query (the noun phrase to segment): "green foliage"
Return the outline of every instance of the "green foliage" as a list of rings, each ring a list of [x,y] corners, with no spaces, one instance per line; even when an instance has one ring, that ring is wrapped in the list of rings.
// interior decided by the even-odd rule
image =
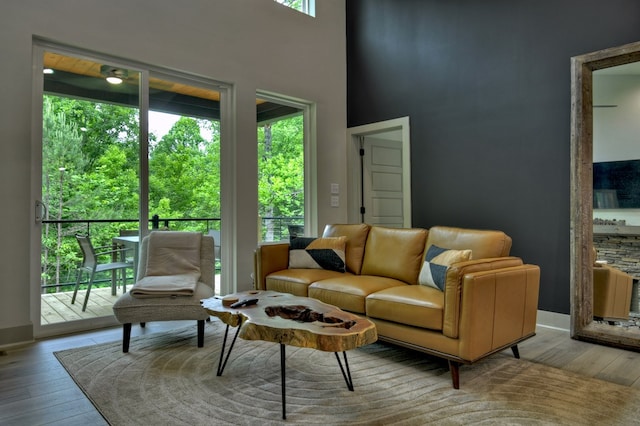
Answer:
[[[43,200],[48,207],[49,219],[75,220],[118,219],[138,220],[139,215],[139,121],[137,108],[45,95],[43,101]],[[216,218],[220,216],[220,122],[184,117],[178,119],[168,133],[161,137],[150,133],[149,164],[149,214],[165,218]],[[259,179],[259,214],[263,216],[304,216],[304,165],[303,120],[301,115],[271,123],[258,129]],[[74,234],[89,232],[95,246],[108,245],[120,229],[137,229],[137,223],[112,223],[96,223],[64,224],[60,229],[60,238],[55,224],[43,226],[42,282],[55,285],[57,275],[62,283],[74,279],[75,267],[82,259]],[[172,222],[171,229],[207,231],[205,222]],[[57,264],[66,265],[71,271],[57,270]]]
[[[304,216],[304,155],[303,132],[303,116],[299,115],[291,118],[285,119],[260,127],[258,131],[258,173],[259,213],[261,217],[282,216]]]

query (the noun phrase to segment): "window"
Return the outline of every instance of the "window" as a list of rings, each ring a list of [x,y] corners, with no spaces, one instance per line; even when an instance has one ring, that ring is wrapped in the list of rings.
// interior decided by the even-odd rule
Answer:
[[[276,241],[287,239],[294,234],[301,235],[312,228],[313,216],[312,200],[314,199],[310,184],[312,172],[308,159],[311,149],[309,130],[309,105],[276,97],[262,95],[257,99],[258,187],[258,214],[260,218],[260,240],[265,241]]]
[[[315,0],[274,0],[278,3],[311,16],[315,16]]]

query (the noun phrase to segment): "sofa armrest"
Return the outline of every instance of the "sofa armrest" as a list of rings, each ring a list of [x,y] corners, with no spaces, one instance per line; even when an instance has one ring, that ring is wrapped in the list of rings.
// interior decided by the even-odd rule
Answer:
[[[513,346],[522,340],[535,334],[539,291],[540,270],[538,266],[526,264],[519,266],[469,274],[464,277],[460,326],[460,344],[459,353],[462,358],[472,362],[486,355],[507,347]]]
[[[633,277],[625,272],[611,267],[607,265],[597,266],[593,266],[593,316],[600,317],[610,320],[626,320],[629,318],[633,283]]]
[[[450,266],[447,271],[445,286],[445,303],[443,323],[443,334],[449,337],[458,338],[462,306],[463,285],[466,275],[489,271],[494,271],[506,268],[514,267],[523,265],[522,259],[515,257],[496,257],[459,262]]]
[[[277,243],[275,244],[262,244],[258,246],[254,253],[254,288],[258,290],[266,290],[266,286],[265,279],[267,275],[288,268],[289,258],[289,243]]]

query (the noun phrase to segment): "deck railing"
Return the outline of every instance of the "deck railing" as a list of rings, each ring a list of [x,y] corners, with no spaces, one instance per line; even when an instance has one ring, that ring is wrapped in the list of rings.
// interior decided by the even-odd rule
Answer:
[[[43,228],[41,292],[49,292],[68,291],[75,286],[77,267],[83,258],[74,236],[79,233],[91,236],[94,246],[106,246],[112,244],[111,238],[118,236],[121,230],[137,232],[139,220],[135,219],[76,219],[72,220],[43,220]],[[152,229],[164,229],[197,231],[206,234],[212,229],[220,230],[221,218],[164,218],[154,215],[149,221]],[[259,234],[262,241],[277,241],[289,238],[289,225],[296,225],[301,226],[304,222],[304,217],[261,217]],[[111,279],[102,277],[98,277],[94,282],[96,287],[111,285]],[[133,278],[133,274],[130,270],[130,283]],[[80,283],[86,285],[86,280]]]

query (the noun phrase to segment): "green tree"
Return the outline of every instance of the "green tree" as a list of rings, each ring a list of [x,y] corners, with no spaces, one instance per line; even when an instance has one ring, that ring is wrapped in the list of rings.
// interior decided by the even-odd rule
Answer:
[[[45,219],[53,219],[60,220],[71,207],[68,202],[69,196],[73,189],[65,177],[74,172],[83,168],[85,163],[81,148],[82,138],[78,131],[77,125],[72,121],[68,120],[64,111],[56,109],[54,100],[46,96],[43,103],[42,164],[42,191],[44,203],[47,207]],[[56,283],[60,282],[60,275],[62,259],[65,255],[62,249],[63,232],[61,224],[57,223],[57,231],[55,236],[51,235],[50,224],[46,223],[43,229],[44,249],[42,266],[44,271],[42,277],[43,284],[47,284],[51,262],[49,258],[49,247],[53,247],[55,270],[54,274]]]
[[[258,145],[259,165],[258,178],[259,213],[262,218],[304,216],[304,155],[303,132],[303,119],[302,114],[271,123],[267,123],[258,128]],[[265,238],[268,240],[272,238],[275,224],[267,220],[265,224],[266,230]]]
[[[138,114],[136,109],[124,106],[113,105],[50,95],[44,95],[43,100],[43,142],[42,146],[43,166],[43,198],[48,214],[44,219],[58,219],[136,218],[138,209],[138,177]],[[45,224],[43,228],[43,252],[42,256],[43,274],[43,283],[53,280],[58,284],[61,280],[60,266],[55,267],[55,276],[48,265],[76,265],[81,257],[75,239],[64,238],[87,229],[81,225],[75,224],[64,226],[58,223],[55,235],[51,232],[51,225]],[[114,229],[92,227],[92,239],[101,241],[113,235]]]
[[[139,173],[138,112],[136,108],[47,95],[44,98],[43,143],[43,196],[46,205],[61,206],[56,210],[49,209],[50,219],[137,219],[139,212]],[[220,122],[182,117],[165,136],[158,141],[155,135],[149,134],[150,146],[150,213],[166,218],[195,217],[219,217],[220,213]],[[82,224],[71,224],[54,235],[46,224],[43,230],[43,265],[64,264],[75,266],[80,259],[80,252],[74,238],[61,238],[88,229]],[[92,223],[90,232],[94,245],[106,245],[123,225],[116,223]],[[53,280],[60,283],[60,270],[55,274],[46,267],[43,273],[43,282]],[[191,230],[204,230],[205,224],[189,225]]]
[[[162,217],[214,217],[219,215],[219,124],[187,117],[181,117],[151,151],[149,163],[150,174],[149,178],[150,210]],[[212,134],[212,141],[207,141],[201,134],[203,128]]]

